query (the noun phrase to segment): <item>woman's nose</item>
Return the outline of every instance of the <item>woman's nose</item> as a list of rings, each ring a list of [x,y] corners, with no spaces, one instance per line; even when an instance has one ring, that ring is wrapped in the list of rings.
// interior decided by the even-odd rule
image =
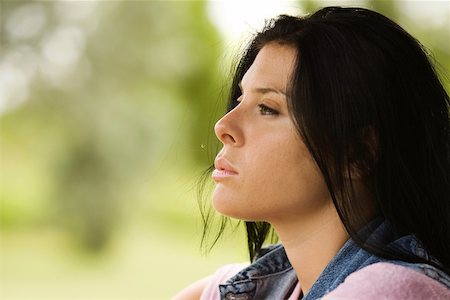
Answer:
[[[235,109],[234,109],[218,120],[214,127],[215,133],[218,139],[225,145],[235,146],[239,146],[243,144],[243,134],[241,130],[238,117],[236,113]]]

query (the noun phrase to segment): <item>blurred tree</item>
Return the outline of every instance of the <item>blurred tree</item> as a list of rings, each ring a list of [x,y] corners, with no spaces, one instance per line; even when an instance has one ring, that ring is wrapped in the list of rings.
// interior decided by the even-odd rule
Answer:
[[[211,112],[216,101],[220,74],[217,63],[221,52],[221,43],[205,12],[205,3],[200,1],[172,2],[157,1],[145,2],[14,2],[2,2],[1,23],[2,70],[26,78],[29,95],[19,104],[6,98],[2,118],[2,172],[7,172],[1,186],[3,209],[1,215],[3,226],[21,223],[21,215],[12,212],[23,203],[23,210],[32,201],[47,203],[40,219],[62,225],[88,250],[102,250],[114,230],[139,197],[134,189],[143,189],[161,170],[155,168],[162,159],[172,156],[172,164],[184,165],[187,161],[206,162],[206,156],[199,146],[205,143],[210,129]],[[36,194],[21,194],[20,189],[34,185]],[[173,144],[177,149],[174,154],[168,153]],[[23,177],[29,180],[17,184]],[[24,172],[36,175],[25,177]],[[24,159],[13,160],[16,155]]]

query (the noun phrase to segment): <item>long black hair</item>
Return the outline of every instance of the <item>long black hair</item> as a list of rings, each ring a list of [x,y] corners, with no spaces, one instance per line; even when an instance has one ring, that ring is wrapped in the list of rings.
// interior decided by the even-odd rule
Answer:
[[[369,223],[363,202],[359,202],[353,190],[354,176],[363,177],[366,188],[370,191],[380,218],[390,223],[396,237],[413,234],[422,242],[425,249],[441,263],[437,266],[448,272],[450,264],[450,149],[449,98],[438,77],[424,47],[397,24],[380,14],[363,8],[326,7],[309,16],[303,17],[281,16],[268,22],[263,30],[254,36],[236,67],[230,93],[228,110],[234,109],[241,93],[238,84],[255,59],[261,48],[272,41],[297,48],[297,59],[290,88],[288,100],[291,114],[300,135],[320,169],[341,220],[352,238],[364,249],[379,256],[411,262],[424,262],[436,265],[433,261],[411,255],[390,247],[381,241],[368,243],[358,230],[361,224]],[[271,231],[270,224],[263,222],[246,222],[248,244],[251,261],[257,256]]]

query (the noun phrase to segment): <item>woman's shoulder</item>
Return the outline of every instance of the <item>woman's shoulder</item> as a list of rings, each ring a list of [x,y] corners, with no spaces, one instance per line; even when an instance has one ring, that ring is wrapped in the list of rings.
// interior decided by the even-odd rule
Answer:
[[[323,297],[323,300],[346,299],[450,299],[450,289],[443,284],[425,275],[410,268],[392,263],[380,262],[368,266],[349,275],[341,285],[331,292]]]
[[[226,281],[248,265],[248,264],[240,263],[242,264],[228,264],[223,266],[219,268],[211,275],[193,283],[185,288],[172,298],[172,300],[205,299],[209,300],[220,299],[219,289],[219,285],[225,283]]]

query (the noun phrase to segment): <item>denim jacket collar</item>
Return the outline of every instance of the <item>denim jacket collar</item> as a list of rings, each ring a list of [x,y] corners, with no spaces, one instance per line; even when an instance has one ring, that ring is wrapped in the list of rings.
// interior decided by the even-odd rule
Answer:
[[[219,286],[221,299],[282,299],[293,290],[297,282],[297,277],[286,255],[285,248],[281,245],[271,246],[271,249],[249,266],[227,281],[227,283]]]

